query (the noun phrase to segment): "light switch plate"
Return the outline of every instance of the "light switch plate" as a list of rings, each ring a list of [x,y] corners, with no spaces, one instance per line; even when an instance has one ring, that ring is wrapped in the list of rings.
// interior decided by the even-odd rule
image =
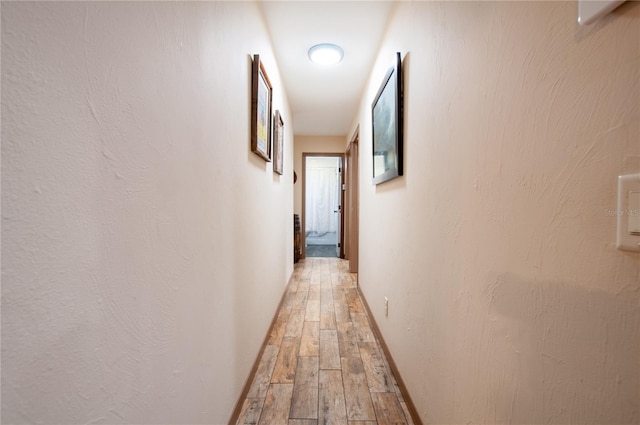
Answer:
[[[615,213],[617,217],[617,240],[616,245],[619,250],[623,250],[635,252],[640,252],[640,174],[633,174],[631,175],[623,175],[618,177],[618,204]]]

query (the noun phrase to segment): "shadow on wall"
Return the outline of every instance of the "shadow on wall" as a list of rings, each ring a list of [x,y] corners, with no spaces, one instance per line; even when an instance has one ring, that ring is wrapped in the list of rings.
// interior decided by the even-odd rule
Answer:
[[[627,424],[640,422],[640,285],[628,285],[616,293],[555,283],[526,281],[514,275],[506,274],[497,277],[484,291],[491,312],[488,326],[494,329],[485,335],[498,336],[495,341],[483,340],[483,345],[489,349],[487,366],[500,364],[500,370],[485,371],[490,396],[497,395],[491,402],[497,412],[510,412],[508,417],[495,419],[512,423],[588,423]],[[495,361],[501,357],[506,360],[502,363]]]

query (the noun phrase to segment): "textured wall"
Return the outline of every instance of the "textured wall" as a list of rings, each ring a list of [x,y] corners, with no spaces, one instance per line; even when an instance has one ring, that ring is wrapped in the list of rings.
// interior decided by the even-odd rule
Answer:
[[[285,175],[279,176],[249,149],[250,55],[260,52],[274,87],[274,107],[281,109],[286,124],[290,114],[266,32],[256,5],[248,2],[168,3],[125,2],[113,3],[2,3],[2,423],[173,423],[227,423],[292,270],[293,150],[292,126],[285,126]]]
[[[494,423],[640,423],[640,255],[615,250],[615,218],[604,213],[616,206],[617,175],[640,172],[640,3],[628,3],[591,27],[578,26],[576,2],[402,2],[393,17],[356,120],[361,130],[360,283],[425,424]],[[370,105],[395,51],[403,52],[405,84],[405,176],[379,186],[371,185],[371,152]],[[389,296],[389,318],[385,320],[383,298]]]

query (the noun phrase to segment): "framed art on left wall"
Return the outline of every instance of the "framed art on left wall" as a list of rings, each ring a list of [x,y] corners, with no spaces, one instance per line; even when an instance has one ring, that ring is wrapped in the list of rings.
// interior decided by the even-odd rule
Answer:
[[[271,145],[272,87],[266,72],[260,60],[259,55],[255,54],[253,58],[252,69],[251,119],[251,150],[266,161],[271,161]]]
[[[279,110],[276,110],[274,117],[273,148],[273,169],[277,174],[282,175],[283,173],[283,159],[284,141],[284,137],[283,128],[284,124]]]

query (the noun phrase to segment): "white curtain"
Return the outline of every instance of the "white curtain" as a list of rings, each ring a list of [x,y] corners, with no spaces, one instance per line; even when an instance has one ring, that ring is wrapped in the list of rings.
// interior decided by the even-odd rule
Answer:
[[[339,177],[336,168],[308,168],[306,171],[305,225],[307,234],[311,232],[321,235],[328,232],[337,232],[337,219],[338,215],[334,212],[338,209],[339,201]]]

